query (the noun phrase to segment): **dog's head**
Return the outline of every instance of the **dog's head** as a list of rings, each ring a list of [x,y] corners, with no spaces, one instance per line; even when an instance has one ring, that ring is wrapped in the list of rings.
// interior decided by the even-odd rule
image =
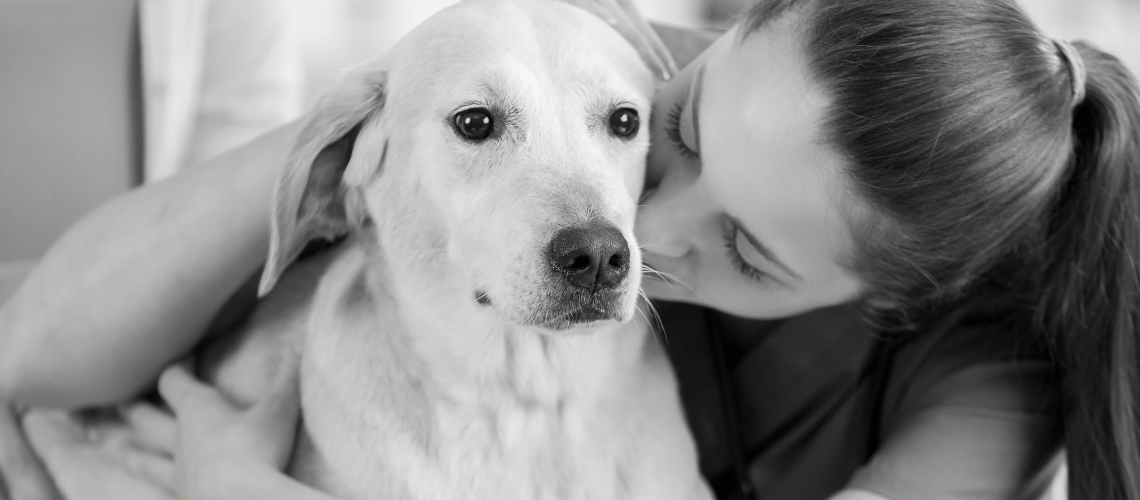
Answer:
[[[632,233],[637,199],[642,187],[648,136],[648,120],[654,78],[636,52],[618,33],[591,14],[561,2],[545,0],[467,0],[430,18],[384,56],[351,69],[339,86],[325,95],[310,116],[291,155],[275,199],[272,247],[261,287],[265,292],[308,239],[355,231],[386,263],[389,275],[438,298],[458,300],[512,323],[558,330],[632,317],[640,282],[640,254]]]

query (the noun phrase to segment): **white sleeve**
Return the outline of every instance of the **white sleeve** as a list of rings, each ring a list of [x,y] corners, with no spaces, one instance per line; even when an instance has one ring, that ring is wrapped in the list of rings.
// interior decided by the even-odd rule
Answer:
[[[191,167],[222,152],[244,143],[265,132],[300,116],[304,103],[304,87],[301,58],[287,2],[279,0],[212,0],[209,5],[199,99],[186,165]]]

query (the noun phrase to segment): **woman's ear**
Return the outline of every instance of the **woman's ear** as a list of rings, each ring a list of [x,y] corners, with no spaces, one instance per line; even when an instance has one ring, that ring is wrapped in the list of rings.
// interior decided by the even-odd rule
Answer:
[[[347,169],[355,185],[375,175],[386,149],[386,138],[380,124],[386,98],[387,74],[381,62],[375,59],[350,70],[337,86],[322,96],[310,114],[288,158],[286,168],[278,182],[273,203],[269,256],[262,275],[258,295],[263,296],[271,290],[284,270],[299,254],[307,242],[315,238],[334,239],[348,232],[350,227],[350,214],[346,213],[344,183]]]

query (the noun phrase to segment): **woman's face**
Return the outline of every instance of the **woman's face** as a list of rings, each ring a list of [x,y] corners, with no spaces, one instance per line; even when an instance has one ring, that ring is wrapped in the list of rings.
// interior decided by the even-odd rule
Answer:
[[[636,231],[648,266],[677,278],[666,282],[647,277],[642,286],[651,297],[700,304],[743,317],[780,318],[854,299],[861,288],[856,276],[840,263],[848,261],[854,246],[846,218],[858,205],[846,186],[839,156],[824,143],[821,126],[828,99],[810,77],[793,23],[796,14],[785,15],[738,43],[737,27],[727,33],[662,89],[654,101],[648,190],[639,210]]]

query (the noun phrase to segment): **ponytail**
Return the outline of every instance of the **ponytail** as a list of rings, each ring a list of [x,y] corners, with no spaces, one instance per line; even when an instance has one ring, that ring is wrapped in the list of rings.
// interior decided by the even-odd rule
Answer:
[[[1084,97],[1073,109],[1073,155],[1053,201],[1039,301],[1035,313],[1035,331],[1045,332],[1054,348],[1063,378],[1064,420],[1071,500],[1140,500],[1140,442],[1137,395],[1140,390],[1140,352],[1137,341],[1140,334],[1140,218],[1140,92],[1133,77],[1116,58],[1080,42],[1076,47],[1088,73]]]

